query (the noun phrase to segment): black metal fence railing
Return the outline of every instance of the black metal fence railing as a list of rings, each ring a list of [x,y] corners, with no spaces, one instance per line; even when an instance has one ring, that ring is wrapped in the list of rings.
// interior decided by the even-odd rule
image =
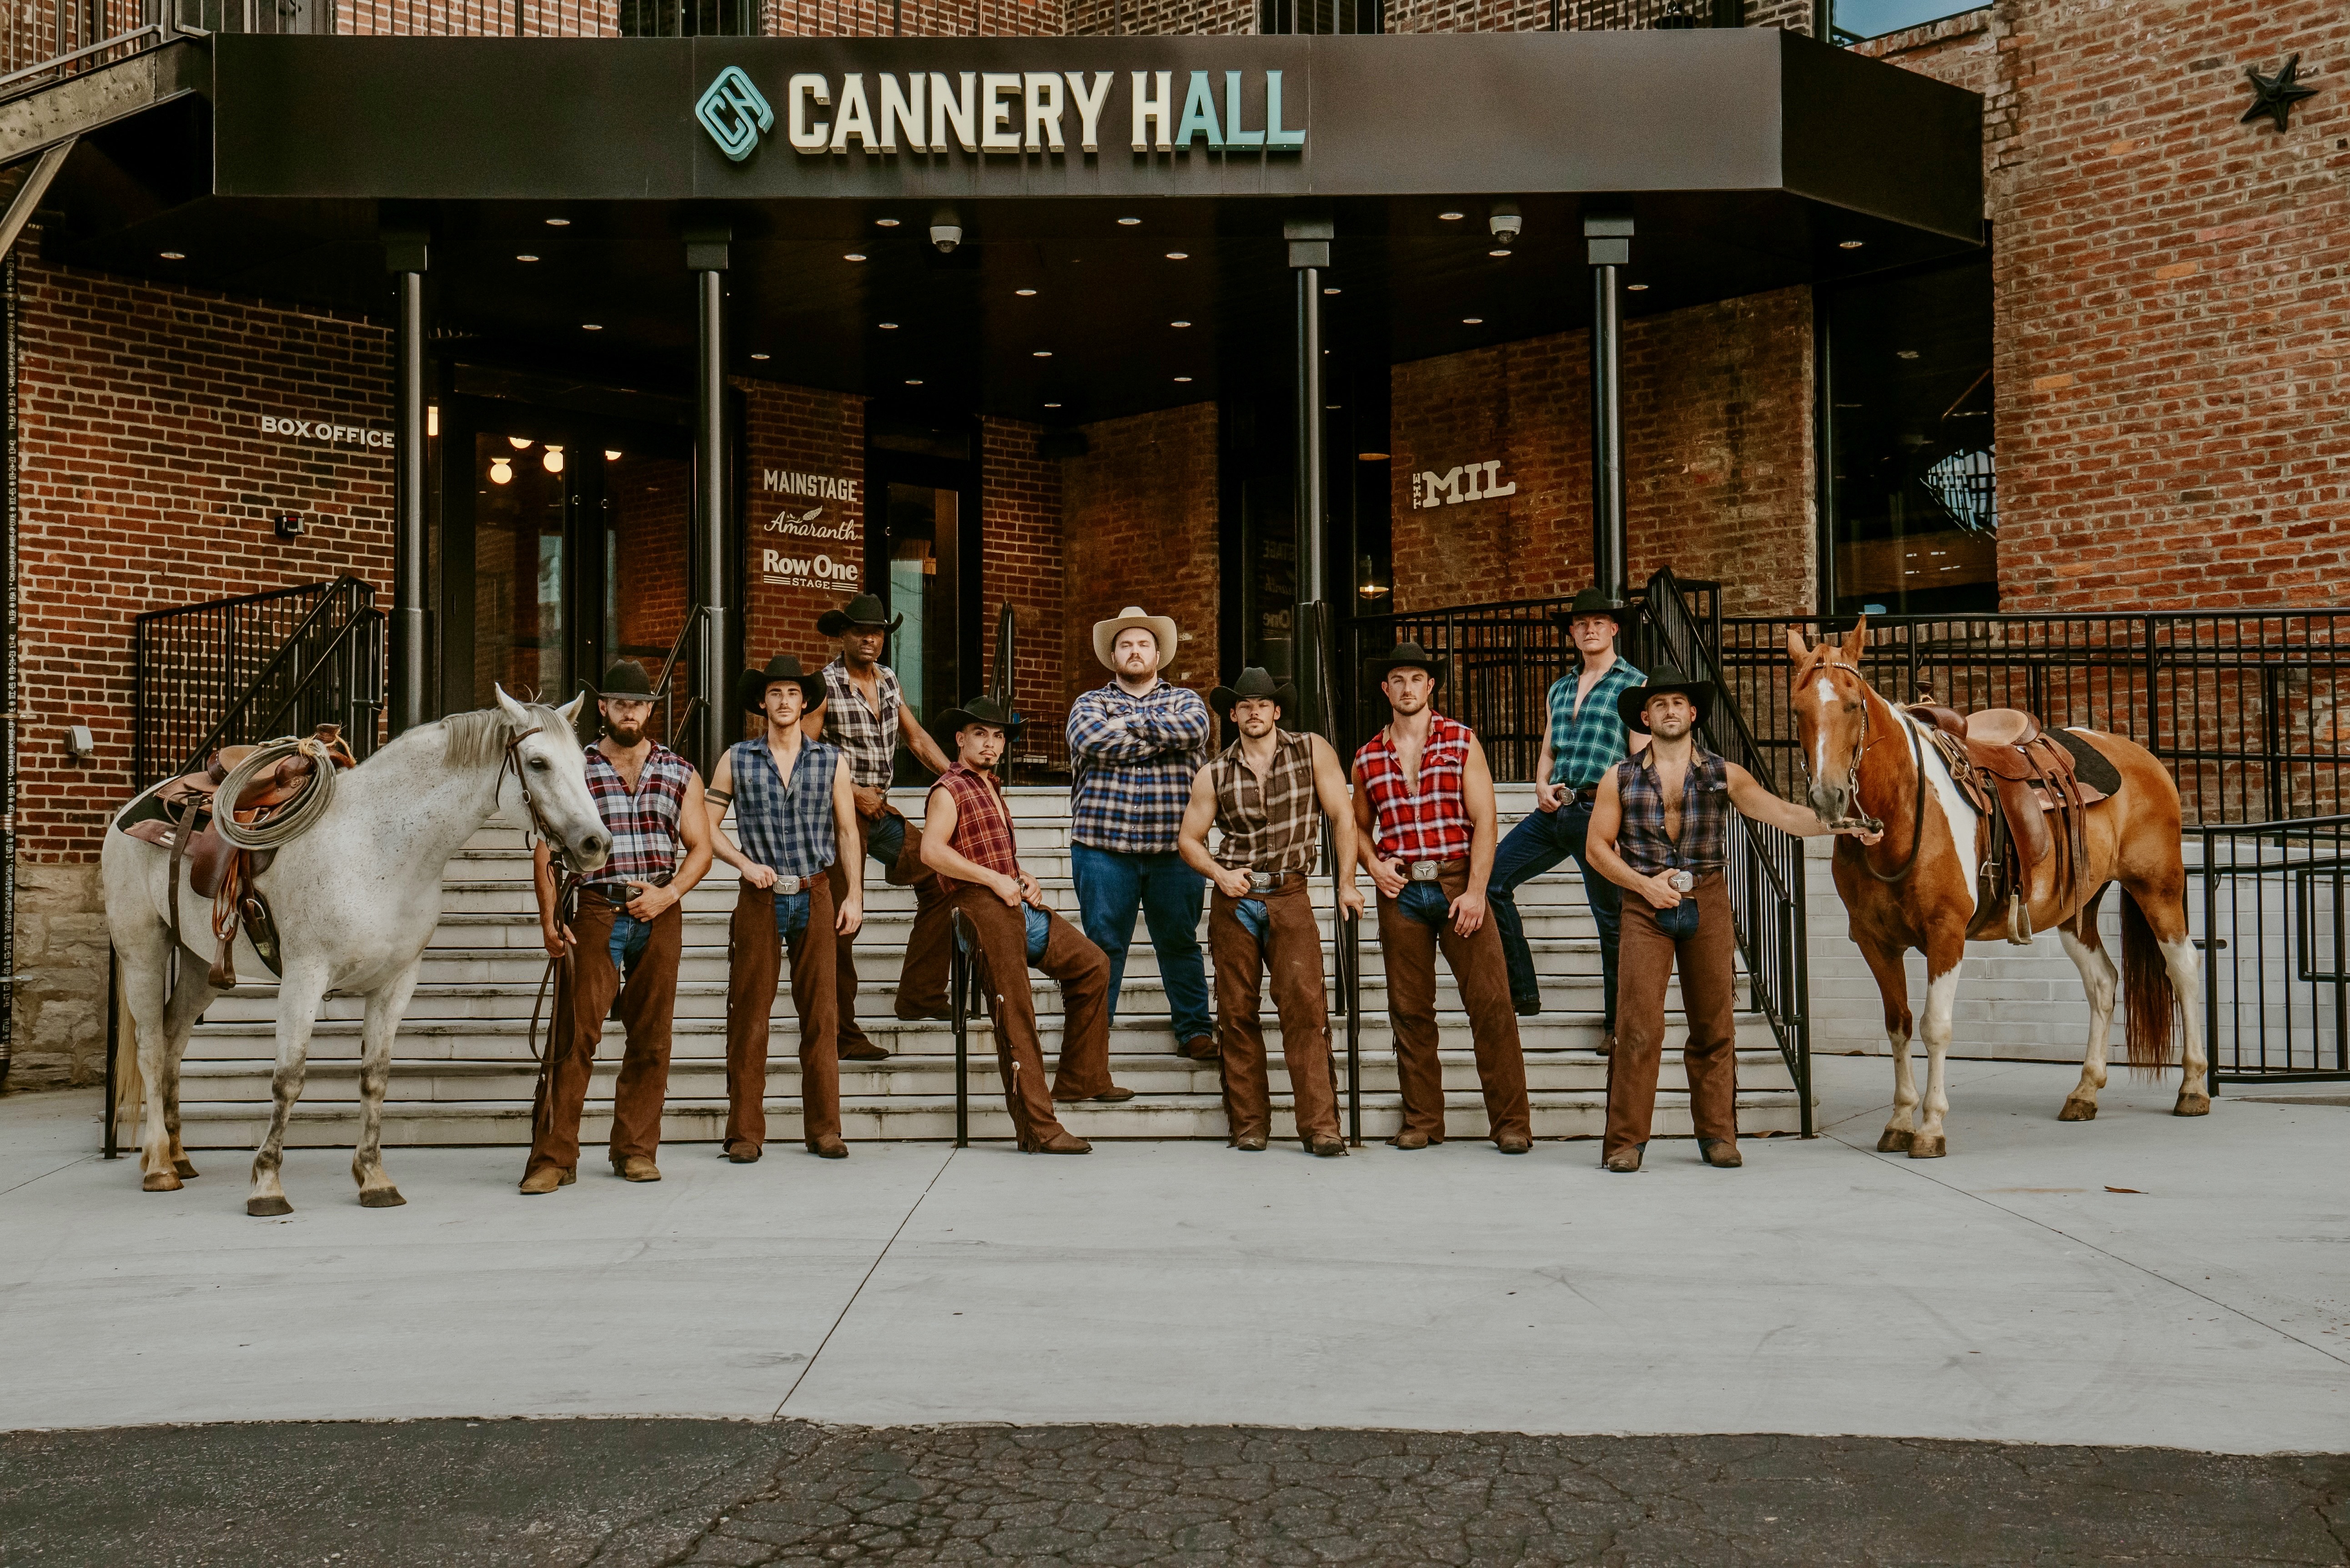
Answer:
[[[2204,943],[2204,1022],[2213,1082],[2350,1078],[2350,815],[2324,818],[2236,825],[2208,825],[2201,829],[2200,921]]]
[[[2188,825],[2293,819],[2349,812],[2341,704],[2350,694],[2350,610],[2293,610],[1872,618],[1860,668],[1878,691],[1900,701],[1928,699],[1961,710],[2020,707],[2050,724],[2092,727],[2138,741],[2169,767],[2178,782]],[[1790,795],[1801,782],[1798,746],[1789,706],[1787,630],[1799,628],[1809,640],[1849,630],[1848,617],[1733,617],[1721,623],[1721,673],[1766,762],[1756,773]]]
[[[385,685],[384,616],[374,607],[374,589],[346,576],[331,581],[141,614],[134,623],[134,787],[142,790],[162,778],[198,767],[215,747],[308,732],[321,722],[339,723],[355,754],[363,759],[373,751]]]

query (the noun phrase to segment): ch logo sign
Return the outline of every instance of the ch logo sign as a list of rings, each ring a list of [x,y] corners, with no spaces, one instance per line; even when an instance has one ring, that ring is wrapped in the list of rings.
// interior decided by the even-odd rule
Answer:
[[[739,67],[725,67],[695,105],[695,116],[728,159],[741,162],[756,148],[760,134],[772,129],[775,119],[772,107]]]

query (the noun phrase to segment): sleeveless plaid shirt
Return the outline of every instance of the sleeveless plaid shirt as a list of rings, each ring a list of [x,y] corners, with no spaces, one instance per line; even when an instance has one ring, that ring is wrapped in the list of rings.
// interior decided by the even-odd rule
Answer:
[[[613,840],[610,857],[586,886],[650,881],[674,872],[680,859],[680,815],[694,769],[683,758],[655,742],[639,774],[638,788],[632,795],[620,772],[595,744],[586,748],[586,779],[601,817]]]
[[[994,776],[972,770],[957,761],[934,784],[931,793],[946,792],[956,811],[957,822],[949,842],[951,848],[983,868],[1003,875],[1016,876],[1019,870],[1014,836],[1007,809],[1002,798],[1002,785]],[[941,877],[940,880],[951,884],[963,879]]]
[[[837,857],[832,794],[840,751],[824,742],[803,742],[788,786],[779,774],[765,738],[762,736],[740,742],[730,749],[737,836],[746,854],[782,875],[807,877],[829,867]]]
[[[1237,739],[1209,765],[1216,800],[1216,825],[1223,834],[1214,855],[1219,863],[1233,868],[1281,873],[1311,871],[1320,847],[1310,736],[1275,730],[1275,753],[1262,782],[1243,758]]]
[[[1635,870],[1648,877],[1674,867],[1699,873],[1725,866],[1729,813],[1727,765],[1722,759],[1692,742],[1692,759],[1683,784],[1679,843],[1667,836],[1663,791],[1653,764],[1654,748],[1616,765],[1616,775],[1622,805],[1622,822],[1617,839],[1618,854]]]
[[[1417,794],[1410,788],[1387,728],[1383,728],[1357,753],[1357,761],[1375,812],[1374,844],[1382,856],[1395,860],[1444,862],[1466,858],[1470,855],[1471,836],[1462,785],[1473,735],[1466,726],[1433,711],[1421,757]]]

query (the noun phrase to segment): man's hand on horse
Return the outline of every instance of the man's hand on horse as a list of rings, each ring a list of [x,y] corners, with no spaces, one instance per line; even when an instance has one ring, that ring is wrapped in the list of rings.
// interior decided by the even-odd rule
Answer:
[[[1856,822],[1835,826],[1829,829],[1831,835],[1854,836],[1865,846],[1872,846],[1880,842],[1884,836],[1882,826],[1872,828],[1866,827]]]
[[[856,812],[862,817],[868,819],[878,819],[888,807],[886,793],[881,790],[858,786],[853,791]]]
[[[678,896],[671,887],[630,882],[629,886],[638,890],[625,907],[629,915],[641,921],[650,921],[678,901]]]

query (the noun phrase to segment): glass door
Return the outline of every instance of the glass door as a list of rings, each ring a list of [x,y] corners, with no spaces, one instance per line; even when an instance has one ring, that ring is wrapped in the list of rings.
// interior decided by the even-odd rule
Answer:
[[[878,512],[868,509],[867,580],[902,622],[885,658],[898,674],[910,706],[925,718],[982,691],[986,674],[979,649],[993,627],[983,627],[979,565],[979,470],[976,432],[968,421],[940,423],[919,417],[894,417],[886,410],[868,416],[867,494],[878,501]],[[897,766],[899,783],[923,783],[929,776],[901,746]]]
[[[540,443],[530,438],[482,431],[474,435],[474,492],[471,618],[474,632],[468,706],[490,707],[499,686],[511,695],[566,701],[569,694],[572,581],[577,571],[570,537],[579,500],[571,455],[564,442]]]

